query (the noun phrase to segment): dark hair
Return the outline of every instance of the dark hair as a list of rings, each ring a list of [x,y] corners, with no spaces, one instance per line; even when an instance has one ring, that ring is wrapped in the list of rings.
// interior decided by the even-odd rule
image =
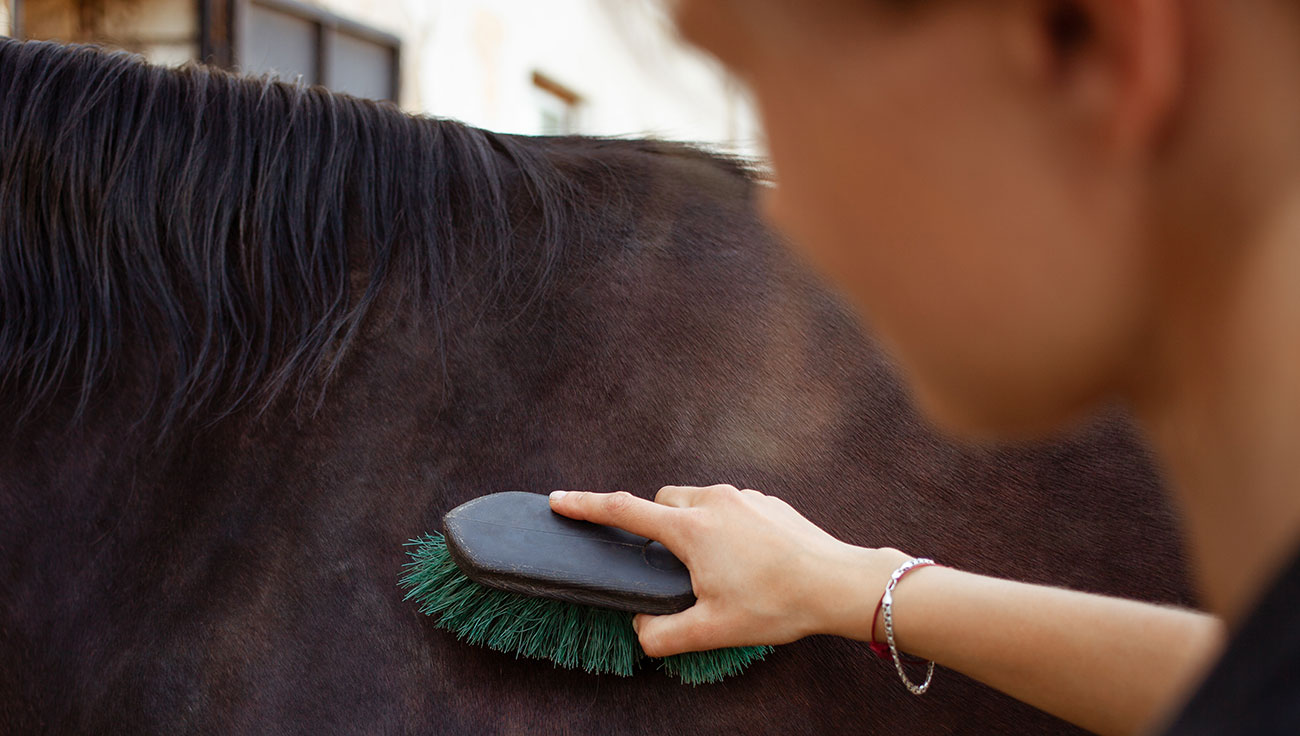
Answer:
[[[566,215],[570,183],[544,156],[545,147],[443,120],[414,117],[386,104],[265,78],[245,78],[196,64],[173,70],[149,65],[137,56],[90,47],[0,40],[0,407],[21,423],[71,381],[80,380],[79,417],[97,390],[125,368],[119,357],[124,340],[142,347],[152,378],[153,414],[165,428],[205,412],[214,419],[252,401],[264,407],[289,388],[327,380],[390,272],[398,271],[437,311],[459,253],[477,249],[476,258],[508,271],[514,233],[507,191],[525,191],[544,219],[536,234],[543,249],[534,284],[541,284],[573,218]]]

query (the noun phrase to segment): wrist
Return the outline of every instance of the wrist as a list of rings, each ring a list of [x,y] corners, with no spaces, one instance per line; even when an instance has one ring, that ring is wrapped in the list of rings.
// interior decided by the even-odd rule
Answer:
[[[872,621],[876,607],[893,571],[909,559],[910,555],[893,548],[866,548],[844,544],[826,570],[826,582],[820,588],[817,603],[818,615],[814,633],[832,634],[862,641],[871,641],[874,626],[877,640],[884,640],[883,621]]]

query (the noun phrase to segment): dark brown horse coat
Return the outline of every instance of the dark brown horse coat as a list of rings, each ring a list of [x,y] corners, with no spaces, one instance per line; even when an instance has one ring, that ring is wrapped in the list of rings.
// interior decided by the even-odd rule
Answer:
[[[476,495],[504,489],[625,489],[648,495],[661,485],[729,482],[782,496],[838,536],[862,545],[887,544],[971,570],[1159,601],[1189,600],[1173,526],[1148,458],[1122,417],[1103,420],[1054,445],[1004,450],[954,447],[923,427],[882,356],[842,307],[756,220],[755,185],[737,166],[679,146],[651,142],[510,138],[314,90],[194,68],[166,71],[98,50],[0,40],[0,404],[6,440],[0,448],[0,733],[837,733],[1033,733],[1070,731],[1065,725],[942,669],[930,694],[916,699],[859,643],[819,636],[783,647],[744,675],[714,686],[686,687],[652,670],[627,679],[591,676],[459,644],[402,600],[403,541],[435,527],[442,512]]]

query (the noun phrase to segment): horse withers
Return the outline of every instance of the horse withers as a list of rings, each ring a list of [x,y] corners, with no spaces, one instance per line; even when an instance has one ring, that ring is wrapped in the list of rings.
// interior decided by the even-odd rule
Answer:
[[[754,212],[757,185],[740,165],[680,145],[648,141],[504,136],[321,90],[191,66],[174,71],[94,48],[0,40],[0,405],[6,440],[0,448],[0,731],[7,733],[1071,733],[1071,727],[945,670],[929,695],[914,698],[861,643],[816,636],[781,648],[743,675],[713,686],[687,687],[651,669],[629,678],[589,675],[458,643],[401,598],[405,540],[436,528],[443,511],[495,490],[626,489],[646,496],[663,484],[736,483],[783,497],[837,536],[861,545],[892,545],[970,570],[1158,601],[1190,601],[1173,523],[1148,456],[1122,416],[1105,418],[1056,443],[1007,449],[954,446],[919,421],[886,360],[838,300],[765,229]]]

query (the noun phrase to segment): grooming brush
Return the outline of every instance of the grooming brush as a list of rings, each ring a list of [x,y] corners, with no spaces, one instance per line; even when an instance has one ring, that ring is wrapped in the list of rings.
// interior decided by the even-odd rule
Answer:
[[[437,617],[437,625],[467,642],[518,656],[551,660],[562,667],[629,676],[647,659],[630,622],[634,613],[675,614],[696,602],[688,569],[663,545],[619,529],[564,517],[552,511],[546,495],[511,491],[479,497],[455,508],[443,516],[443,532],[409,541],[411,561],[399,583],[408,590],[405,599],[417,601],[423,613]],[[686,684],[712,683],[735,674],[773,650],[770,646],[729,648],[675,655],[660,659],[660,667]]]

